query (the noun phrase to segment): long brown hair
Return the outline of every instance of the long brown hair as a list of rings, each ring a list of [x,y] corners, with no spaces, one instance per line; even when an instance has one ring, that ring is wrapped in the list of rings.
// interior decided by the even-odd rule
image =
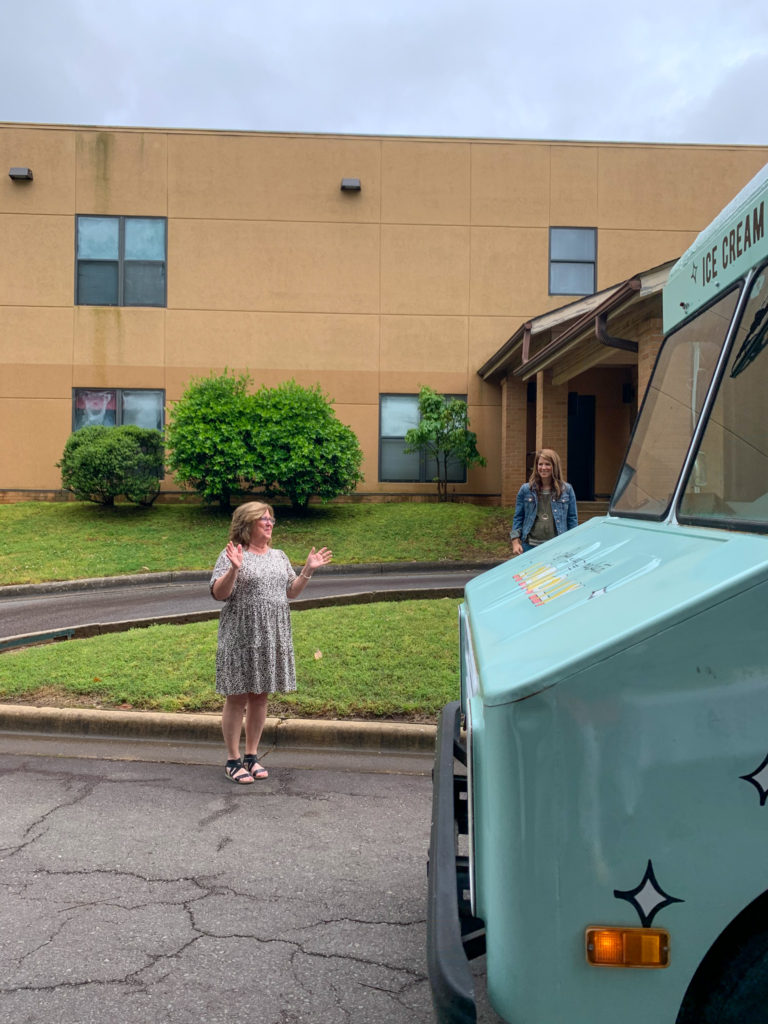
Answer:
[[[542,486],[542,481],[538,472],[538,462],[540,458],[543,458],[551,463],[553,471],[552,476],[552,486],[555,491],[557,499],[561,497],[565,482],[562,476],[562,469],[560,457],[555,450],[547,448],[543,448],[537,452],[534,461],[532,473],[528,482],[532,489],[537,492],[541,490]]]
[[[268,513],[273,520],[275,518],[272,506],[263,502],[253,501],[239,505],[235,510],[232,517],[229,539],[235,544],[240,544],[247,547],[250,542],[253,523]]]

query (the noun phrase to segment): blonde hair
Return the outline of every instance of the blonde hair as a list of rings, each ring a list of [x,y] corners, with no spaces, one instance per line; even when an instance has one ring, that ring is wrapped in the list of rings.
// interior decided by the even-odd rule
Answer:
[[[534,491],[539,491],[542,487],[542,481],[538,472],[538,462],[540,458],[543,458],[551,463],[552,467],[552,485],[558,498],[560,497],[564,488],[564,481],[562,475],[562,469],[560,457],[555,450],[547,448],[543,448],[536,453],[529,484]]]
[[[246,547],[250,542],[253,523],[268,513],[273,519],[275,518],[272,506],[263,502],[253,501],[238,506],[233,513],[230,530],[229,539],[235,544],[240,544]]]

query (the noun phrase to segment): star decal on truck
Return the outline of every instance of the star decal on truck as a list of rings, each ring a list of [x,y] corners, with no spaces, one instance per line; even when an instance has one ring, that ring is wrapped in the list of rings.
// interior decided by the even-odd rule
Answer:
[[[740,776],[740,778],[751,783],[758,791],[760,798],[760,805],[763,806],[768,798],[768,754],[766,756],[759,767],[749,774]]]
[[[630,890],[614,890],[614,896],[619,899],[623,899],[632,904],[638,912],[642,927],[646,928],[650,927],[654,917],[661,909],[671,904],[684,901],[684,900],[670,896],[660,887],[656,879],[652,863],[649,858],[644,876],[638,886]]]

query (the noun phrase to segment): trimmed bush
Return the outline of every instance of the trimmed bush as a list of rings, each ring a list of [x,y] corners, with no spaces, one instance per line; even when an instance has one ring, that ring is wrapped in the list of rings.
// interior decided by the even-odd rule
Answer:
[[[217,502],[224,508],[229,507],[231,497],[247,493],[253,470],[253,457],[250,441],[252,420],[251,397],[247,391],[252,379],[246,374],[236,375],[227,373],[193,379],[179,401],[172,405],[166,432],[170,468],[179,484],[192,489],[207,503]]]
[[[286,496],[295,511],[305,509],[313,495],[325,501],[354,490],[358,482],[364,480],[361,472],[362,452],[357,438],[352,429],[338,420],[331,400],[322,391],[319,384],[307,388],[291,380],[273,388],[262,387],[253,397],[253,433],[252,437],[255,480],[269,497]]]
[[[63,487],[71,492],[79,499],[109,506],[114,505],[116,497],[125,496],[130,502],[150,506],[160,492],[159,480],[163,470],[163,440],[159,431],[130,426],[111,427],[103,426],[88,426],[74,433],[67,439],[61,461],[56,464],[61,470]]]

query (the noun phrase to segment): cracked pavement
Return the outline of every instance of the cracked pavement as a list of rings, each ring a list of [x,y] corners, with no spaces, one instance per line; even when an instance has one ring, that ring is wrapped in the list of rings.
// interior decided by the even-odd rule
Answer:
[[[0,1020],[13,1024],[99,1024],[117,1018],[124,1024],[215,1024],[249,1019],[262,1024],[378,1024],[428,1024],[433,1018],[425,965],[426,868],[431,796],[430,774],[308,770],[270,765],[269,780],[238,788],[213,766],[0,754]],[[499,1020],[486,1010],[480,1021]]]

